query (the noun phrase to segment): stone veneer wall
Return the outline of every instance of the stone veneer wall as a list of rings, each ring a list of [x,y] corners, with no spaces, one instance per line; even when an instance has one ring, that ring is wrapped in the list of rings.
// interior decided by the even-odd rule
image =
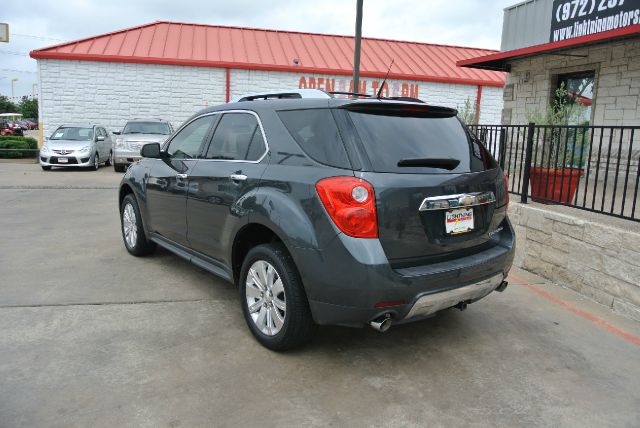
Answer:
[[[538,205],[528,205],[512,202],[509,208],[509,215],[516,232],[517,248],[514,263],[517,266],[568,287],[630,318],[640,321],[640,233],[607,225],[605,216],[601,217],[602,221],[598,223],[551,211]]]
[[[640,126],[640,36],[620,41],[577,48],[560,52],[564,54],[584,56],[541,55],[511,62],[511,71],[507,77],[506,86],[513,85],[513,98],[510,97],[511,90],[505,90],[503,124],[527,124],[527,112],[538,110],[544,111],[550,103],[553,91],[557,85],[557,75],[562,74],[595,70],[594,101],[592,108],[592,124],[602,126]]]

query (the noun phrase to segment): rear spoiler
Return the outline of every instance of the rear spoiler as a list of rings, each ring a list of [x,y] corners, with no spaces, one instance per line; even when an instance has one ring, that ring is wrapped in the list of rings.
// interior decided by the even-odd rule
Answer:
[[[394,102],[381,101],[361,101],[345,104],[338,107],[346,110],[371,114],[398,116],[421,117],[444,118],[456,116],[458,112],[456,109],[438,106],[433,106],[422,103]]]

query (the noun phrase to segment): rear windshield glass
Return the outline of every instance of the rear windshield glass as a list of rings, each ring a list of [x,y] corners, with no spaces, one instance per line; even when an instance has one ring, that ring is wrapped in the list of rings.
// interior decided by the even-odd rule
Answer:
[[[170,134],[170,130],[167,123],[159,122],[128,122],[125,127],[122,133],[125,134],[155,134],[166,135]]]
[[[335,121],[331,112],[329,109],[307,109],[303,110],[279,111],[278,115],[291,135],[307,155],[318,162],[335,167],[347,169],[351,167],[347,154]]]
[[[373,170],[377,172],[420,173],[456,173],[481,171],[495,167],[495,163],[483,147],[476,141],[471,140],[462,125],[456,117],[415,117],[411,116],[376,114],[348,111],[372,165]],[[460,161],[454,169],[446,169],[429,166],[429,159],[452,159]],[[408,164],[410,166],[399,166],[398,162]],[[420,166],[420,161],[424,161],[425,166]]]
[[[60,127],[51,135],[50,140],[64,140],[87,141],[91,141],[93,138],[93,128],[69,127]]]

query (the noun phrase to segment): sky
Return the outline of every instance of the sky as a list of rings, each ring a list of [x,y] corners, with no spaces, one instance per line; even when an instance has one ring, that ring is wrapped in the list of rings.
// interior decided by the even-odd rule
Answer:
[[[152,0],[67,0],[62,2],[47,0],[2,0],[0,11],[0,22],[10,24],[10,43],[0,43],[0,95],[11,96],[12,79],[18,79],[14,84],[16,97],[33,94],[33,84],[37,82],[37,64],[28,55],[29,51],[55,44],[105,33],[158,20],[174,21],[218,25],[226,25],[347,35],[354,34],[356,0],[192,0],[188,1]],[[364,0],[362,36],[477,47],[499,50],[504,8],[518,2],[518,0]]]

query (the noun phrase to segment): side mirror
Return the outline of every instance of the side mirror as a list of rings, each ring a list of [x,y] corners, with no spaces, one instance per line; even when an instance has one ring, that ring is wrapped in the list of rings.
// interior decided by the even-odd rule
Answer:
[[[121,134],[121,130],[114,130],[111,132],[115,135],[119,135]]]
[[[141,149],[140,153],[142,157],[147,158],[161,158],[161,154],[160,145],[159,143],[149,143],[144,145]]]
[[[104,141],[105,139],[105,137],[103,136],[97,136],[96,142],[97,141]]]

